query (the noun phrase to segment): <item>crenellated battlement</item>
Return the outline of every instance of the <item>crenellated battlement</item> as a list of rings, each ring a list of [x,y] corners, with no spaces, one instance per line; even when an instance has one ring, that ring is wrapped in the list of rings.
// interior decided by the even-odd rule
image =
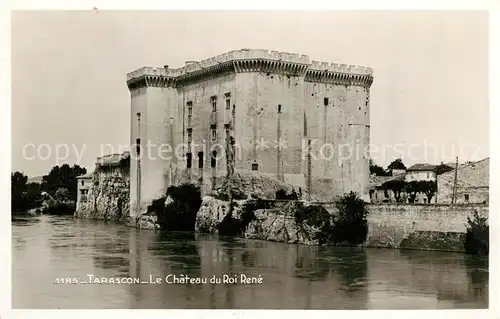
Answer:
[[[298,76],[306,75],[306,78],[319,80],[325,76],[317,77],[318,72],[329,72],[328,78],[334,79],[355,76],[363,76],[355,81],[369,81],[373,73],[371,67],[314,61],[310,62],[309,56],[294,53],[274,51],[259,49],[243,49],[235,50],[200,61],[195,61],[179,68],[164,68],[144,67],[127,74],[127,83],[131,88],[138,87],[137,82],[141,81],[142,85],[148,85],[148,81],[157,85],[181,85],[191,82],[211,78],[222,74],[248,72],[274,72]]]
[[[369,67],[356,65],[352,65],[333,63],[314,61],[313,60],[309,68],[310,70],[321,71],[325,71],[343,73],[359,75],[373,75],[373,69]]]

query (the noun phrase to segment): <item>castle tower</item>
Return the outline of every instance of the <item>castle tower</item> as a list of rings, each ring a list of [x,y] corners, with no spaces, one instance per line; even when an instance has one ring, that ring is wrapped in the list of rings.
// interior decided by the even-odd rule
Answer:
[[[172,147],[172,133],[174,123],[172,119],[176,114],[177,93],[174,87],[174,77],[170,76],[167,69],[143,68],[128,75],[127,83],[131,96],[131,132],[130,141],[131,145],[130,160],[130,216],[134,217],[145,212],[152,201],[164,195],[169,177],[170,158],[174,157]]]

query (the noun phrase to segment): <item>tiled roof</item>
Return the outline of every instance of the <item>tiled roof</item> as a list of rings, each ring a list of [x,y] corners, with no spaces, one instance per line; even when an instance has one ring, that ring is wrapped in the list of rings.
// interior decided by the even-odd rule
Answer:
[[[77,179],[83,179],[92,178],[93,173],[91,172],[89,173],[88,173],[84,175],[78,176]]]
[[[398,180],[403,181],[405,176],[404,172],[403,174],[400,174],[392,176],[382,176],[370,175],[369,182],[370,185],[375,187],[379,187],[386,183],[390,181],[394,181]]]
[[[407,171],[434,171],[437,167],[437,165],[434,165],[426,163],[418,163],[420,164],[415,164],[408,168]]]

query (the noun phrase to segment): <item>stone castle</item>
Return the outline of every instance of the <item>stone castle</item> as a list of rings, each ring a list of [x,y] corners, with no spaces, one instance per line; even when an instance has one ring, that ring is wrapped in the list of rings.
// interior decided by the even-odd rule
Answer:
[[[201,61],[190,61],[178,69],[144,67],[128,74],[127,83],[131,96],[131,124],[130,185],[130,215],[135,216],[144,213],[151,201],[164,195],[167,187],[185,179],[199,183],[204,191],[211,190],[221,178],[237,172],[266,175],[304,190],[321,200],[330,201],[336,196],[353,190],[364,197],[368,196],[369,160],[364,151],[369,146],[370,126],[370,88],[373,81],[373,70],[367,67],[312,61],[308,56],[275,51],[243,49],[230,52]]]

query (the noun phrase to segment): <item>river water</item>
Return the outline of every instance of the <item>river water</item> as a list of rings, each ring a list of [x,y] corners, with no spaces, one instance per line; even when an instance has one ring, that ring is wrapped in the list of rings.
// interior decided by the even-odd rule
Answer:
[[[146,309],[204,309],[208,308],[243,309],[424,309],[488,308],[488,266],[486,261],[477,257],[453,253],[421,251],[404,251],[389,249],[362,249],[306,246],[254,240],[226,238],[202,234],[168,234],[147,230],[141,230],[110,222],[75,219],[71,217],[41,216],[37,217],[12,217],[12,307],[16,309],[24,308],[51,309],[105,309],[109,308]],[[174,277],[178,279],[187,276],[200,280],[207,280],[207,284],[171,283]],[[135,284],[119,283],[127,278],[144,282]],[[253,284],[241,283],[243,273]],[[210,284],[212,277],[222,282]],[[97,280],[109,282],[98,284]]]

